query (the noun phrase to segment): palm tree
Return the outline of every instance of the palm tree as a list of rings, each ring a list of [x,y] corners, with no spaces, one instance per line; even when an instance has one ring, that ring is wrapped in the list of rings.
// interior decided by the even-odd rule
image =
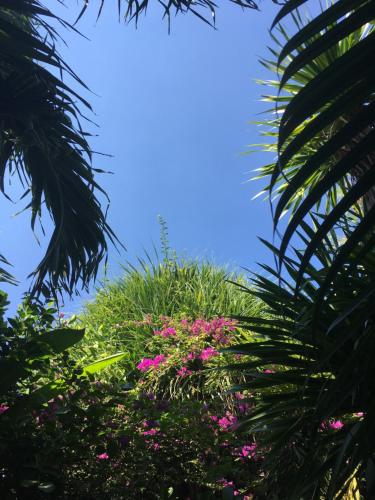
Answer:
[[[38,217],[41,217],[43,204],[53,221],[54,229],[45,255],[34,273],[33,291],[63,289],[71,293],[80,280],[85,288],[91,278],[95,276],[99,263],[107,251],[107,239],[115,241],[114,234],[108,225],[95,192],[100,190],[94,179],[94,170],[91,165],[92,153],[86,135],[80,125],[81,107],[90,109],[90,105],[67,86],[62,77],[67,73],[83,86],[80,79],[58,55],[55,45],[59,34],[47,22],[53,20],[68,26],[36,0],[0,0],[0,139],[1,143],[0,156],[0,189],[5,195],[4,180],[7,171],[15,171],[25,186],[25,194],[30,200],[27,206],[31,211],[31,225],[33,229]]]
[[[375,74],[372,62],[375,49],[375,1],[338,0],[303,25],[296,9],[306,0],[289,0],[281,9],[274,26],[288,15],[294,16],[298,31],[291,37],[280,27],[284,39],[274,53],[278,61],[265,64],[280,72],[280,81],[271,83],[278,88],[278,95],[267,99],[276,101],[272,135],[277,137],[277,163],[263,168],[261,173],[269,176],[269,195],[277,198],[273,211],[275,230],[280,228],[279,222],[284,210],[290,210],[291,216],[284,231],[280,229],[281,243],[276,246],[269,245],[278,263],[277,270],[263,265],[270,278],[259,275],[254,277],[255,294],[267,304],[269,318],[242,318],[244,324],[260,335],[259,342],[242,346],[235,351],[253,356],[242,367],[249,387],[257,394],[259,404],[247,424],[271,449],[267,460],[283,498],[297,499],[344,498],[349,488],[358,490],[352,498],[359,498],[359,490],[365,498],[374,498],[375,431],[373,358],[375,354],[374,333],[374,212],[373,197],[375,182],[374,102]],[[263,373],[271,365],[275,373]],[[281,471],[286,477],[282,484]]]
[[[315,500],[341,498],[354,482],[364,498],[374,498],[375,430],[374,382],[375,322],[373,295],[369,297],[368,290],[373,284],[375,269],[375,256],[368,254],[357,267],[345,267],[340,270],[329,302],[325,302],[320,309],[319,318],[315,317],[316,300],[322,284],[335,256],[336,246],[319,252],[319,266],[308,265],[307,273],[310,280],[301,293],[295,294],[295,282],[300,261],[298,254],[293,258],[285,257],[286,272],[280,285],[271,278],[279,278],[278,272],[268,268],[269,278],[257,274],[253,281],[254,288],[247,290],[250,294],[262,299],[266,306],[261,317],[242,317],[242,326],[260,335],[258,341],[236,346],[230,350],[234,353],[250,356],[241,366],[246,382],[239,388],[251,391],[255,400],[255,409],[244,423],[258,438],[258,444],[264,449],[267,469],[265,498],[278,494],[278,498]],[[357,306],[353,309],[353,291],[357,297]],[[277,249],[270,247],[277,257]]]
[[[302,86],[297,86],[282,112],[278,134],[278,160],[271,173],[270,186],[271,193],[282,177],[285,182],[285,187],[275,207],[274,222],[276,226],[284,210],[296,197],[298,191],[303,194],[282,237],[280,248],[280,263],[292,238],[307,216],[316,208],[318,203],[327,202],[331,213],[315,219],[315,231],[305,236],[304,257],[301,262],[297,287],[301,284],[306,266],[317,250],[326,240],[331,229],[350,224],[352,228],[345,243],[339,247],[326,281],[322,286],[319,302],[323,300],[329,286],[339,269],[350,256],[364,245],[370,249],[369,239],[373,238],[374,214],[375,209],[372,203],[375,180],[374,174],[375,148],[374,136],[375,110],[374,96],[375,88],[375,74],[373,66],[370,62],[375,52],[375,32],[373,28],[375,16],[375,2],[368,0],[351,1],[340,0],[329,6],[304,26],[299,26],[298,30],[284,45],[279,53],[277,65],[282,69],[279,89],[280,97],[287,85],[295,85],[297,76],[304,74],[307,78]],[[274,24],[303,4],[306,0],[289,0],[281,10]],[[363,209],[358,211],[358,204],[361,200]]]

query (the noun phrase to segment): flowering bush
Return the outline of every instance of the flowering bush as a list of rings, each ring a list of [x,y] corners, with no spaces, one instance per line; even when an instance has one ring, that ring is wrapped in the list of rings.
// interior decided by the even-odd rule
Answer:
[[[92,381],[79,377],[70,391],[62,397],[53,398],[40,409],[32,411],[18,423],[8,416],[8,405],[2,404],[0,418],[8,428],[7,457],[7,483],[3,485],[3,491],[10,487],[20,496],[44,496],[42,486],[52,489],[55,498],[162,498],[184,499],[202,497],[221,498],[224,491],[241,498],[252,498],[253,486],[259,479],[262,466],[262,453],[252,435],[241,430],[241,420],[251,412],[253,401],[252,396],[244,391],[231,394],[227,390],[237,377],[219,370],[221,383],[213,377],[211,369],[234,360],[234,356],[221,353],[221,348],[235,342],[236,323],[224,318],[216,318],[210,321],[159,317],[152,321],[148,318],[133,327],[150,328],[150,340],[145,346],[146,356],[137,362],[127,380],[133,380],[132,387]],[[23,468],[23,478],[19,483],[14,475],[21,448],[29,465],[28,475]]]
[[[198,319],[193,320],[185,317],[178,319],[162,316],[152,320],[149,316],[142,321],[133,322],[133,328],[147,326],[150,330],[149,340],[145,345],[145,351],[148,357],[143,357],[136,365],[136,372],[131,375],[141,389],[154,392],[164,397],[182,398],[191,397],[201,399],[210,395],[216,395],[216,391],[220,390],[221,398],[230,401],[232,396],[225,394],[225,389],[229,389],[234,381],[238,382],[238,375],[229,376],[227,372],[213,371],[208,368],[218,367],[236,361],[236,357],[221,353],[222,348],[231,345],[236,339],[236,322],[227,318],[219,317],[210,320]]]

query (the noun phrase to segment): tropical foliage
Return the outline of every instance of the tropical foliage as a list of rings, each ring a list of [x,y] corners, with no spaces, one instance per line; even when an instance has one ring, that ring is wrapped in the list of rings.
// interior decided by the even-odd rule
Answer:
[[[68,401],[72,402],[85,390],[91,387],[90,380],[94,374],[122,358],[123,354],[119,353],[109,358],[96,360],[80,368],[70,357],[68,352],[83,338],[84,330],[74,328],[51,304],[46,306],[29,299],[19,307],[17,315],[13,318],[3,319],[7,304],[5,294],[1,294],[1,307],[0,346],[1,351],[0,368],[0,411],[1,425],[0,466],[1,470],[0,491],[5,498],[12,492],[16,494],[33,490],[37,499],[38,493],[49,493],[55,490],[55,484],[44,479],[55,478],[58,468],[48,435],[44,441],[40,436],[40,425],[51,420],[56,411],[66,407]]]
[[[86,304],[84,310],[80,315],[78,324],[85,327],[86,333],[84,340],[73,354],[80,364],[99,356],[105,357],[120,351],[126,351],[128,356],[124,361],[106,372],[106,376],[124,371],[124,366],[129,367],[145,354],[146,345],[152,333],[149,327],[139,327],[134,330],[134,325],[148,317],[155,320],[163,316],[177,319],[182,316],[194,319],[236,315],[250,315],[261,314],[261,303],[255,299],[249,300],[230,280],[249,285],[244,277],[208,262],[179,258],[170,254],[166,251],[163,259],[147,257],[139,260],[139,268],[129,264],[124,267],[124,274],[122,278],[106,283],[98,290],[94,300]]]
[[[1,493],[36,498],[52,492],[57,498],[99,496],[129,498],[213,498],[218,496],[293,499],[373,498],[375,494],[374,319],[375,107],[374,33],[375,4],[373,0],[336,0],[308,19],[298,11],[308,0],[287,0],[275,18],[271,59],[262,63],[277,74],[279,79],[263,82],[278,92],[264,99],[275,104],[267,134],[277,141],[265,147],[277,154],[277,161],[262,168],[260,175],[267,178],[275,229],[282,241],[267,245],[276,257],[277,267],[262,266],[268,277],[258,273],[251,284],[210,265],[166,257],[162,263],[141,262],[141,270],[128,265],[125,278],[104,287],[78,320],[89,330],[81,349],[74,345],[84,337],[76,322],[57,317],[54,310],[29,300],[14,319],[4,320],[6,297],[0,296],[0,356]],[[80,281],[84,288],[95,277],[109,240],[116,241],[101,208],[87,136],[80,124],[82,110],[91,106],[65,84],[64,75],[85,86],[56,52],[56,23],[74,30],[35,0],[0,0],[1,190],[5,195],[4,178],[15,171],[24,182],[33,230],[45,204],[54,227],[45,256],[34,273],[34,291],[56,294],[62,289],[72,294]],[[209,0],[183,1],[160,3],[164,15],[189,12],[210,24],[215,21],[216,5]],[[119,12],[128,22],[146,11],[148,0],[118,2]],[[99,381],[94,374],[117,361],[123,361]],[[242,7],[256,8],[252,0],[233,0]],[[279,220],[287,210],[291,216],[284,229]],[[2,268],[1,278],[11,282],[13,278]],[[238,290],[223,280],[237,280]],[[79,18],[91,3],[85,2]]]
[[[94,170],[91,165],[92,152],[80,123],[83,108],[90,109],[90,105],[65,83],[64,75],[71,77],[83,87],[83,83],[79,78],[60,57],[55,47],[59,37],[52,23],[70,27],[36,0],[0,1],[0,22],[1,70],[0,75],[1,97],[1,184],[0,189],[5,194],[5,175],[16,172],[25,190],[24,197],[30,198],[26,208],[30,209],[32,230],[41,214],[43,205],[51,217],[54,226],[45,255],[34,273],[34,291],[57,292],[60,287],[71,294],[79,282],[85,287],[96,274],[100,262],[106,253],[107,247],[106,237],[113,241],[114,236],[106,221],[95,192],[101,191],[94,179]]]
[[[246,429],[237,429],[240,422],[253,409],[253,396],[246,391],[231,393],[231,387],[245,380],[240,370],[226,371],[223,366],[241,364],[241,356],[221,353],[222,349],[252,336],[238,329],[237,321],[219,316],[208,319],[202,317],[192,318],[177,312],[171,317],[148,314],[140,320],[127,320],[126,327],[135,342],[138,334],[143,345],[135,363],[127,352],[79,366],[73,359],[76,348],[65,351],[83,336],[83,331],[71,329],[76,319],[66,320],[61,312],[56,320],[56,310],[27,303],[11,323],[18,336],[10,341],[9,326],[2,345],[9,351],[2,359],[2,384],[6,383],[5,368],[12,374],[14,370],[9,362],[22,363],[25,372],[12,380],[1,396],[0,412],[2,445],[0,449],[2,476],[0,490],[5,496],[11,491],[19,497],[44,498],[44,494],[53,494],[55,498],[98,496],[109,498],[139,498],[140,493],[148,498],[222,498],[222,494],[250,499],[256,490],[261,491],[263,452]],[[107,377],[98,371],[126,355],[127,360]],[[190,288],[185,286],[180,289],[180,304],[192,301]],[[202,274],[200,283],[216,272],[223,280],[223,274],[211,265],[211,274]],[[259,311],[258,300],[247,300],[247,304],[254,303],[253,311]],[[109,342],[104,329],[99,339],[102,344]],[[233,285],[222,280],[218,287],[232,289]],[[202,293],[210,296],[211,288],[205,287]],[[196,267],[197,274],[205,268]],[[96,352],[106,350],[98,346]],[[221,294],[216,295],[220,305]],[[174,278],[180,283],[178,273]],[[207,297],[202,302],[208,304]]]
[[[374,141],[372,136],[375,119],[373,104],[374,86],[372,55],[374,48],[374,2],[353,2],[340,0],[327,6],[321,13],[304,22],[296,9],[306,2],[290,0],[283,6],[275,20],[274,27],[288,15],[297,27],[297,32],[291,37],[283,26],[278,26],[277,50],[273,50],[274,60],[265,62],[266,66],[280,73],[280,82],[265,82],[278,88],[278,95],[265,99],[276,102],[275,113],[269,123],[273,128],[270,133],[277,138],[277,163],[262,168],[261,175],[269,175],[269,198],[277,197],[273,207],[275,229],[281,237],[280,245],[269,245],[279,264],[276,270],[265,266],[269,279],[259,275],[254,278],[255,294],[268,305],[268,319],[242,318],[245,325],[264,336],[260,342],[247,344],[233,351],[258,357],[244,365],[244,373],[248,378],[245,388],[259,391],[256,409],[248,421],[252,432],[257,432],[264,444],[268,443],[272,446],[267,461],[275,481],[269,488],[280,486],[280,498],[337,498],[347,496],[371,498],[374,494],[373,400],[374,396],[372,358],[374,353],[372,325],[373,295],[373,237]],[[275,373],[260,373],[253,370],[266,367],[271,363],[278,366]],[[290,210],[291,216],[284,229],[279,223],[285,210]]]
[[[161,8],[163,17],[167,19],[169,26],[172,14],[173,15],[190,13],[206,23],[211,25],[215,23],[216,13],[218,6],[211,0],[180,0],[170,1],[166,3],[159,0],[154,3]],[[119,0],[117,4],[119,18],[123,18],[127,22],[135,21],[138,24],[139,17],[143,14],[145,15],[150,3],[149,0],[143,0],[141,3],[136,0]],[[229,0],[234,4],[239,6],[243,9],[258,9],[258,2],[251,0]],[[82,9],[78,17],[79,20],[90,5],[90,0],[84,2]],[[100,0],[98,11],[98,19],[100,16],[106,0]]]
[[[283,235],[280,247],[280,262],[296,230],[304,232],[303,222],[308,214],[312,215],[317,203],[330,199],[332,211],[324,220],[315,215],[315,230],[310,234],[306,234],[304,257],[299,268],[299,278],[296,283],[297,288],[301,283],[306,266],[327,238],[332,229],[340,230],[343,224],[352,226],[347,240],[340,247],[320,292],[319,303],[326,294],[329,286],[340,268],[354,252],[366,253],[371,250],[371,235],[373,226],[372,203],[374,141],[372,136],[374,119],[373,96],[375,85],[372,65],[367,63],[372,57],[375,45],[372,25],[375,15],[375,7],[372,1],[349,2],[338,0],[296,32],[283,46],[278,57],[278,65],[283,67],[279,89],[282,93],[285,84],[293,84],[295,75],[302,71],[307,77],[303,86],[295,89],[293,97],[282,112],[278,134],[278,159],[271,176],[270,187],[271,193],[277,183],[283,177],[287,184],[275,207],[274,220],[276,226],[284,209],[301,189],[306,194],[293,215]],[[274,24],[280,21],[305,1],[289,1],[281,10]],[[292,161],[303,151],[302,158],[297,159],[298,168],[289,171]],[[315,65],[315,73],[311,71],[311,65]],[[306,193],[305,184],[310,186]],[[307,145],[310,150],[302,150]]]

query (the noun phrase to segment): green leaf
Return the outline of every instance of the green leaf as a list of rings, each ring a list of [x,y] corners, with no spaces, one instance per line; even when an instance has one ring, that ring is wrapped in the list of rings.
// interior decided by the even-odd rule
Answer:
[[[79,342],[83,339],[85,331],[84,329],[76,329],[63,328],[59,329],[54,329],[53,331],[45,333],[39,336],[37,340],[48,345],[52,349],[54,353],[58,354],[63,352]]]
[[[85,375],[89,374],[93,374],[101,370],[106,368],[112,364],[117,362],[123,359],[127,356],[127,353],[117,353],[119,354],[112,355],[105,358],[103,358],[85,366],[83,369],[83,374]]]

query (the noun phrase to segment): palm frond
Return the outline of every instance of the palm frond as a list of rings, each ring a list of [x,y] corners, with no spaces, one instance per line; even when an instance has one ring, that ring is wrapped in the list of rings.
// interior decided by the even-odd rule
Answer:
[[[373,372],[374,332],[375,319],[373,305],[375,259],[373,253],[356,265],[340,268],[329,301],[322,304],[318,321],[315,320],[315,304],[321,287],[330,271],[330,265],[322,268],[308,267],[308,284],[295,295],[294,290],[300,262],[298,253],[295,260],[285,257],[289,270],[287,280],[289,288],[261,275],[255,275],[253,293],[268,305],[263,317],[241,317],[241,324],[259,335],[259,340],[234,346],[231,350],[248,358],[241,364],[246,383],[239,389],[251,390],[256,400],[255,410],[244,423],[250,431],[258,435],[258,442],[269,448],[266,458],[269,472],[270,492],[273,484],[279,492],[285,479],[286,494],[280,498],[300,499],[321,498],[333,499],[338,492],[343,490],[350,479],[355,475],[363,492],[369,491],[367,498],[373,495],[369,464],[375,459],[374,441],[375,435],[375,408],[373,403],[375,392]],[[334,259],[331,250],[323,249],[328,263]],[[329,426],[334,422],[343,422],[343,427],[336,431]]]
[[[278,95],[266,97],[275,103],[274,113],[269,120],[263,121],[271,128],[265,134],[273,138],[277,132],[279,142],[267,145],[267,149],[275,152],[278,158],[276,164],[263,167],[259,176],[268,176],[270,198],[274,200],[274,223],[277,230],[280,219],[286,211],[291,210],[291,218],[281,238],[279,261],[283,265],[285,255],[293,239],[304,231],[305,224],[315,211],[320,214],[313,225],[313,233],[303,235],[302,240],[306,246],[305,257],[301,262],[296,287],[301,285],[309,261],[315,257],[332,229],[338,229],[350,219],[351,232],[345,234],[345,248],[339,253],[322,291],[320,302],[324,299],[323,290],[328,290],[340,267],[364,251],[362,247],[368,247],[374,227],[368,215],[375,201],[375,179],[371,173],[375,164],[375,145],[373,128],[375,121],[374,95],[375,91],[375,74],[372,62],[375,55],[375,5],[373,1],[339,0],[308,21],[303,23],[297,8],[306,2],[290,0],[281,10],[275,21],[279,35],[273,35],[277,50],[272,49],[272,59],[262,62],[266,67],[278,73],[279,82],[265,82],[268,86],[280,88]],[[291,37],[278,22],[290,15],[298,31]]]
[[[63,77],[66,73],[84,87],[84,84],[61,58],[56,50],[57,32],[47,23],[50,18],[68,28],[70,27],[35,0],[0,0],[0,189],[5,194],[4,179],[7,172],[16,172],[26,184],[26,193],[31,197],[27,207],[31,212],[31,225],[33,229],[37,218],[42,216],[43,204],[51,217],[54,227],[46,253],[34,273],[33,293],[61,288],[72,294],[79,282],[85,287],[96,274],[100,263],[107,251],[106,237],[114,243],[115,237],[107,222],[95,193],[101,191],[94,178],[94,170],[91,164],[92,152],[80,122],[82,108],[90,109],[90,105],[64,82]],[[54,75],[60,73],[60,77]]]
[[[210,25],[215,25],[216,13],[218,7],[216,3],[211,0],[169,0],[165,2],[161,0],[157,0],[156,4],[160,6],[162,13],[162,17],[167,19],[169,27],[171,17],[180,14],[190,13],[202,21]],[[137,25],[140,15],[145,14],[149,6],[149,0],[117,0],[117,7],[119,18],[123,18],[125,22],[130,22],[134,20]],[[258,9],[258,3],[254,0],[228,0],[232,3],[244,9]],[[82,17],[90,5],[90,0],[85,0],[76,22]],[[102,12],[106,0],[100,0],[97,17],[99,18]]]

